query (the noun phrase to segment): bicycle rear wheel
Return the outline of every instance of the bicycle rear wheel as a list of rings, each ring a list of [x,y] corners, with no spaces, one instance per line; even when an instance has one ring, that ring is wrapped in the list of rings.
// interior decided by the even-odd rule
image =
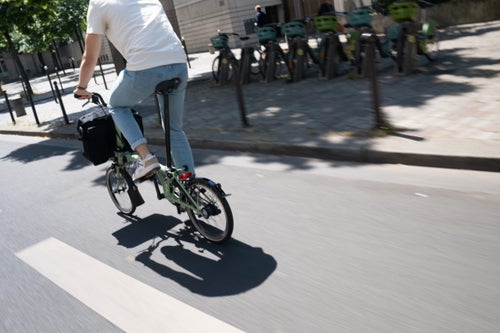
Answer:
[[[251,59],[251,66],[250,73],[253,75],[261,75],[262,77],[262,73],[260,68],[259,59],[261,58],[262,52],[258,49],[254,49]]]
[[[189,191],[192,197],[201,208],[200,214],[196,214],[191,210],[187,208],[187,213],[191,221],[200,234],[208,240],[217,243],[221,243],[230,238],[233,230],[233,219],[232,212],[223,192],[219,185],[210,180],[202,178],[195,178],[189,185]]]
[[[213,77],[217,83],[221,83],[219,81],[228,82],[232,80],[233,73],[233,69],[229,62],[229,60],[225,57],[221,57],[221,55],[219,55],[213,60],[212,67],[212,73]],[[222,63],[221,61],[222,58]]]
[[[112,166],[107,169],[106,174],[106,185],[110,196],[113,202],[120,212],[129,215],[133,214],[135,212],[136,206],[135,202],[132,197],[133,187],[136,186],[133,182],[130,176],[124,169],[120,169],[117,172],[117,167]]]

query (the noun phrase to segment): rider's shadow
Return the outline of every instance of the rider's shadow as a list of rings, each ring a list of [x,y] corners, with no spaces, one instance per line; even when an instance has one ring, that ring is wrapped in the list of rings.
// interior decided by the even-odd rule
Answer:
[[[151,243],[148,248],[137,255],[135,260],[142,263],[160,275],[173,280],[193,292],[206,296],[222,296],[238,294],[256,287],[264,282],[273,272],[277,268],[277,263],[271,255],[265,253],[261,248],[257,248],[233,239],[222,245],[213,244],[199,237],[192,228],[186,227],[174,231],[170,230],[182,223],[177,218],[156,214],[143,219],[127,218],[132,223],[112,234],[117,238],[119,245],[131,248],[147,242]],[[168,266],[168,261],[172,262],[181,267],[190,274],[175,269]],[[160,259],[167,258],[165,262],[153,259],[153,252],[156,259],[161,252]]]

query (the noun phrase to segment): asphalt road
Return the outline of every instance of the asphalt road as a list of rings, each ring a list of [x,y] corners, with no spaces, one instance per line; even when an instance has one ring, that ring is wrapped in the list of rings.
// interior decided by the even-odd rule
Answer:
[[[156,200],[153,189],[147,182],[139,186],[147,204],[139,207],[133,219],[117,214],[104,185],[104,166],[92,167],[80,155],[78,142],[0,135],[0,281],[0,332],[7,332],[233,332],[496,332],[500,326],[500,177],[495,173],[411,167],[398,165],[372,165],[211,151],[195,151],[198,174],[222,182],[235,216],[235,230],[232,238],[225,246],[214,246],[185,231],[182,221],[186,219],[165,202]]]

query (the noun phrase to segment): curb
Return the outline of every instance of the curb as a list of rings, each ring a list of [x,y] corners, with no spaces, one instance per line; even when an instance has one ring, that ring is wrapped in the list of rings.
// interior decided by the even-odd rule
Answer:
[[[191,148],[197,149],[233,151],[272,155],[300,157],[349,162],[380,164],[400,164],[416,166],[455,169],[495,172],[500,172],[500,158],[484,157],[439,155],[383,151],[361,148],[324,147],[261,143],[250,143],[242,141],[222,141],[203,139],[190,139]],[[78,140],[77,135],[69,133],[34,131],[25,132],[16,130],[0,130],[0,134],[44,137],[58,139]],[[159,146],[163,146],[164,140],[157,137],[147,137],[149,144]]]

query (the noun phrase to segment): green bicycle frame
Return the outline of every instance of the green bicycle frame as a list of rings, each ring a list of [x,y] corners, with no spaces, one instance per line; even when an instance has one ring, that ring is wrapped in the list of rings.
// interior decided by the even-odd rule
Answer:
[[[196,202],[189,193],[183,182],[178,180],[181,175],[186,172],[182,169],[178,169],[173,167],[169,168],[163,165],[154,173],[153,180],[158,199],[166,199],[177,207],[184,210],[188,209],[193,211],[195,214],[199,214],[201,210]],[[139,160],[138,154],[128,151],[125,147],[121,132],[115,124],[116,132],[116,142],[117,148],[113,162],[113,166],[116,170],[116,174],[121,174],[122,169],[127,172],[126,167],[129,163],[133,163]],[[142,205],[143,201],[141,196],[140,200]],[[160,187],[164,191],[160,192]],[[140,195],[136,189],[136,191],[140,198]]]

